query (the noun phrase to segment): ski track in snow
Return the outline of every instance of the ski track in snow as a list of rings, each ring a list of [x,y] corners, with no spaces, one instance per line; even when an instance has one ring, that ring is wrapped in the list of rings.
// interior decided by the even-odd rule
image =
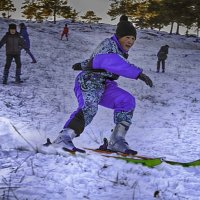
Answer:
[[[115,30],[114,26],[104,24],[92,25],[77,23],[69,24],[70,31],[69,40],[60,41],[60,33],[65,23],[61,21],[55,25],[51,23],[37,23],[27,22],[31,43],[31,51],[38,61],[35,65],[30,63],[31,59],[22,50],[22,78],[26,81],[20,86],[14,84],[0,85],[0,171],[0,200],[13,200],[17,199],[24,200],[82,200],[86,199],[95,200],[101,199],[106,200],[114,199],[133,200],[200,200],[200,167],[194,167],[184,168],[180,166],[174,166],[164,163],[153,168],[149,168],[138,164],[129,164],[124,161],[111,158],[106,158],[94,153],[89,155],[83,154],[65,156],[59,155],[46,155],[34,152],[31,147],[17,134],[12,125],[16,126],[17,130],[29,141],[34,148],[39,148],[41,144],[45,142],[46,137],[55,138],[72,112],[78,107],[73,90],[75,77],[79,73],[72,70],[72,64],[87,59],[95,48],[103,39],[112,35]],[[155,87],[150,88],[141,81],[122,78],[118,80],[119,85],[127,90],[135,96],[137,105],[127,139],[130,145],[142,155],[157,157],[165,157],[170,160],[188,162],[199,159],[200,133],[199,117],[200,113],[200,74],[199,70],[200,56],[200,43],[193,38],[187,38],[183,36],[170,35],[166,33],[147,30],[139,30],[138,38],[134,46],[129,53],[129,61],[144,69],[144,72],[152,78]],[[75,144],[79,147],[97,147],[102,143],[104,136],[109,138],[110,132],[113,127],[113,111],[99,107],[99,111],[93,121],[80,137],[75,139]],[[156,54],[160,47],[165,44],[170,45],[168,58],[166,62],[166,73],[155,73],[156,67]],[[0,74],[1,78],[5,61],[5,46],[0,51],[0,61],[2,68]],[[0,20],[1,24],[0,31],[1,38],[7,30],[8,22]],[[15,66],[13,62],[10,72],[9,81],[14,80]],[[158,196],[154,197],[157,191]]]

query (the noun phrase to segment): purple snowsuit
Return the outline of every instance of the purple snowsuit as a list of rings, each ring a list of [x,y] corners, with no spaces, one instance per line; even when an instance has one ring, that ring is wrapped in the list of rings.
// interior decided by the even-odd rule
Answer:
[[[77,135],[81,134],[86,126],[90,123],[96,114],[98,109],[98,105],[100,105],[114,110],[114,123],[116,124],[122,121],[128,121],[131,125],[131,121],[135,107],[135,98],[131,94],[124,90],[118,87],[117,83],[113,80],[116,80],[120,75],[127,78],[136,79],[142,72],[142,70],[134,65],[129,63],[126,59],[128,55],[122,48],[115,35],[113,37],[105,39],[103,42],[102,41],[92,55],[90,59],[85,61],[80,64],[83,70],[77,77],[75,82],[75,86],[74,90],[78,101],[79,106],[77,110],[71,115],[69,119],[64,126],[64,128],[70,128],[74,130]]]

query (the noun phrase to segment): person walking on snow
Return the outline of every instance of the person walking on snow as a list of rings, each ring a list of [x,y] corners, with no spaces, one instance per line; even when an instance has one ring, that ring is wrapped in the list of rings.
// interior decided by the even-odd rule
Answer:
[[[19,31],[20,34],[24,39],[26,45],[28,49],[27,53],[28,53],[32,60],[32,63],[36,63],[36,60],[30,50],[30,43],[29,34],[28,34],[26,25],[23,23],[21,23],[19,24],[20,32]]]
[[[9,71],[13,58],[15,59],[16,67],[16,75],[15,79],[16,83],[20,83],[22,82],[20,78],[21,72],[21,48],[24,48],[27,52],[28,50],[28,48],[27,48],[23,39],[20,35],[16,30],[16,24],[9,24],[9,28],[8,31],[3,37],[0,42],[0,49],[5,43],[6,45],[6,63],[4,68],[3,77],[3,84],[7,84],[8,74],[9,76]]]
[[[139,79],[143,81],[152,88],[153,84],[151,79],[143,73],[143,70],[130,63],[127,61],[129,49],[132,47],[136,39],[136,30],[131,22],[122,20],[118,23],[116,32],[113,36],[102,41],[93,53],[90,59],[73,65],[73,70],[82,70],[82,72],[76,77],[74,90],[79,104],[78,109],[73,113],[71,115],[69,119],[65,124],[63,129],[52,143],[56,147],[61,147],[72,151],[76,149],[72,141],[76,137],[77,137],[83,132],[85,127],[90,124],[96,114],[98,109],[98,105],[100,105],[114,110],[114,120],[115,126],[110,138],[108,148],[109,150],[131,154],[135,154],[138,152],[131,149],[125,139],[128,130],[131,124],[131,121],[135,107],[135,98],[128,92],[118,86],[116,80],[121,76],[132,79]]]
[[[64,35],[68,41],[68,37],[69,29],[66,23],[63,29],[63,31],[61,35],[61,41],[63,37]]]
[[[167,45],[163,46],[162,46],[158,52],[157,55],[158,59],[157,64],[157,73],[159,73],[160,69],[160,63],[162,63],[162,73],[166,72],[165,71],[165,61],[167,58],[168,50],[169,46]]]

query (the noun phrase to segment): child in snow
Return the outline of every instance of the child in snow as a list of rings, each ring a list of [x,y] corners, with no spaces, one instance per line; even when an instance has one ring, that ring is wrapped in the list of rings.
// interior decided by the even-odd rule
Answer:
[[[16,24],[10,24],[9,27],[8,31],[3,37],[0,42],[0,49],[5,43],[6,45],[6,63],[4,68],[3,77],[3,84],[7,84],[7,82],[9,71],[13,58],[15,59],[16,67],[16,77],[15,79],[16,83],[20,83],[22,82],[20,78],[21,72],[21,58],[20,56],[21,52],[21,48],[24,48],[27,52],[28,50],[23,39],[20,35],[16,30]]]
[[[167,58],[168,50],[169,46],[167,45],[163,46],[162,46],[157,54],[158,59],[157,64],[157,73],[159,73],[160,69],[160,63],[162,63],[162,71],[164,74],[165,70],[165,61]]]
[[[65,28],[64,26],[63,31],[61,35],[61,41],[63,37],[64,35],[68,41],[68,36],[69,30],[67,24],[65,24]]]
[[[127,20],[121,20],[117,26],[116,33],[110,38],[108,38],[101,42],[88,60],[78,63],[73,66],[73,70],[83,70],[76,78],[74,90],[79,104],[78,109],[71,115],[69,120],[65,124],[63,129],[58,136],[53,142],[54,146],[63,147],[69,150],[75,150],[76,148],[72,142],[73,138],[78,137],[83,132],[85,127],[90,124],[96,114],[98,109],[98,105],[100,105],[114,110],[114,120],[115,126],[110,138],[108,149],[119,152],[134,154],[138,153],[131,149],[125,139],[128,130],[131,124],[131,120],[133,116],[133,112],[135,108],[135,98],[129,93],[118,86],[116,81],[121,76],[132,79],[138,79],[142,80],[151,87],[153,86],[151,79],[143,73],[141,69],[132,64],[127,61],[129,49],[132,47],[136,39],[136,30],[132,24],[132,23]]]
[[[24,23],[20,23],[19,25],[20,31],[21,32],[19,32],[22,37],[23,37],[28,50],[27,52],[31,58],[32,59],[32,63],[36,63],[36,60],[30,50],[30,43],[29,34],[28,34],[26,25]]]

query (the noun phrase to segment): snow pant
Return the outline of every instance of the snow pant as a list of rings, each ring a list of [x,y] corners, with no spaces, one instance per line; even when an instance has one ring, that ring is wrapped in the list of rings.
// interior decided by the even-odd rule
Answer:
[[[63,37],[64,35],[68,41],[68,33],[62,33],[61,36],[61,41]]]
[[[79,135],[83,132],[85,127],[90,124],[96,114],[98,110],[98,105],[100,105],[114,110],[114,123],[117,124],[123,121],[125,121],[131,124],[131,120],[133,116],[133,112],[135,108],[135,98],[131,94],[124,90],[118,87],[116,81],[104,80],[98,80],[93,77],[88,77],[85,79],[82,75],[77,77],[74,90],[78,101],[78,108],[75,112],[71,114],[70,118],[63,127],[66,128],[70,128],[74,130],[77,135]]]
[[[20,54],[14,55],[8,55],[7,53],[6,58],[6,63],[4,68],[3,77],[3,81],[6,82],[7,82],[9,71],[13,58],[14,58],[16,65],[16,81],[20,81],[21,69],[21,61]]]
[[[165,60],[162,60],[158,59],[157,64],[157,72],[161,71],[160,70],[160,63],[162,63],[162,72],[165,72]]]
[[[27,52],[28,54],[31,58],[33,63],[37,62],[36,61],[35,57],[33,55],[29,49]]]

